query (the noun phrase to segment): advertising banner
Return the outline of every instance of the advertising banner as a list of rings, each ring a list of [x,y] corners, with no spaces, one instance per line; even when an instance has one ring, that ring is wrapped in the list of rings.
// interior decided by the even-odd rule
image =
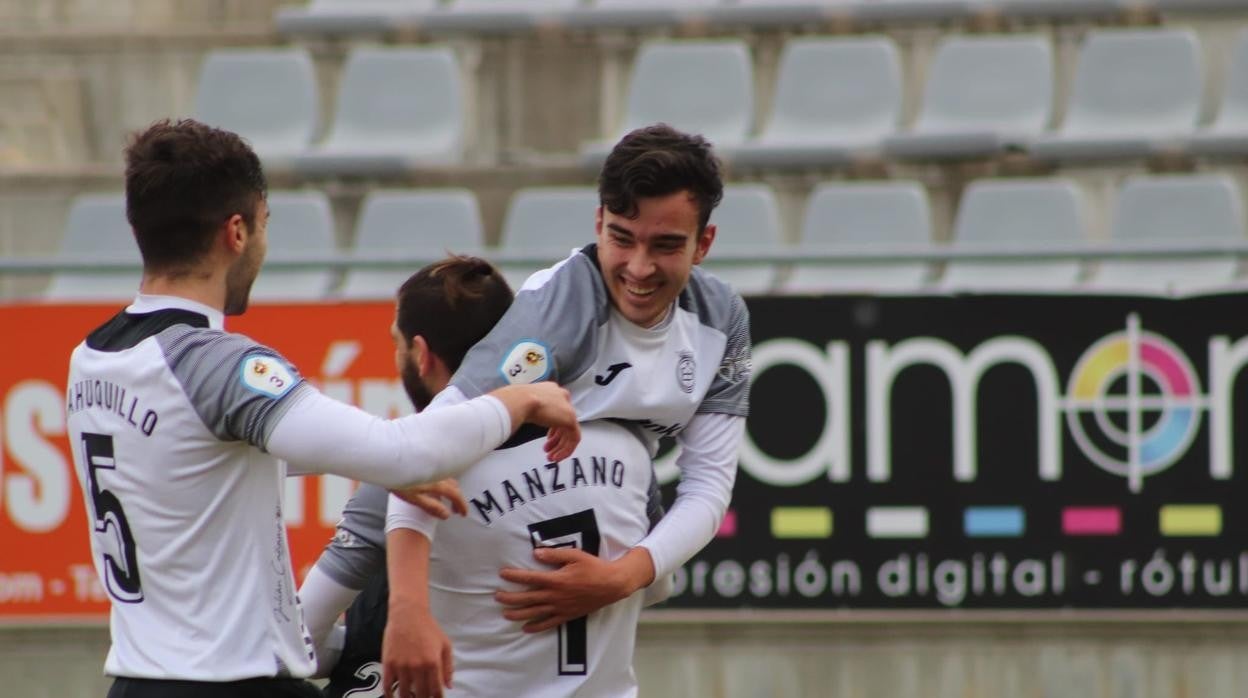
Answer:
[[[1248,600],[1248,520],[1242,503],[1248,482],[1248,387],[1240,377],[1248,355],[1241,294],[1177,300],[1110,297],[771,298],[751,301],[754,350],[752,409],[730,514],[718,538],[678,575],[676,606],[710,608],[1203,608],[1242,607]]]
[[[1239,377],[1248,358],[1248,339],[1239,319],[1248,296],[1239,294],[1174,300],[1124,297],[992,296],[751,298],[754,344],[752,412],[730,513],[715,541],[679,572],[673,608],[939,609],[944,608],[1222,608],[1248,603],[1248,521],[1237,501],[1245,490],[1248,390]],[[86,514],[65,435],[65,380],[70,350],[117,309],[112,306],[0,306],[0,619],[13,622],[106,617],[108,603],[91,566]],[[390,302],[255,307],[227,326],[276,347],[325,392],[384,416],[411,411],[393,366]],[[285,510],[296,573],[301,576],[328,540],[353,483],[331,476],[290,479]],[[671,484],[676,474],[670,453],[657,463],[662,480]],[[675,485],[664,488],[669,506]]]

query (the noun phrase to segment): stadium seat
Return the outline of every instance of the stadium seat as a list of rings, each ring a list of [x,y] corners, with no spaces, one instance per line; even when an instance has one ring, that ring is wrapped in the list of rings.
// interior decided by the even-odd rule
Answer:
[[[495,34],[530,30],[546,25],[560,23],[562,14],[578,6],[578,0],[449,0],[449,2],[420,17],[416,22],[421,30],[436,33]]]
[[[726,185],[721,203],[712,213],[710,222],[716,224],[717,234],[707,258],[702,263],[703,268],[734,287],[741,295],[757,295],[771,290],[775,280],[775,270],[771,264],[744,266],[716,261],[736,249],[780,248],[783,244],[778,206],[774,192],[769,186],[757,184]]]
[[[81,194],[73,200],[57,254],[64,258],[94,258],[103,261],[130,261],[138,265],[142,261],[130,226],[127,220],[124,194]],[[44,296],[48,301],[67,302],[97,301],[120,302],[132,300],[139,291],[141,275],[138,271],[110,272],[65,271],[54,274]]]
[[[223,49],[210,52],[201,67],[194,109],[195,117],[207,124],[235,132],[247,139],[267,169],[285,169],[291,166],[295,157],[307,149],[318,130],[319,99],[317,79],[311,59],[306,51],[299,49],[273,49],[251,50]]]
[[[1248,152],[1248,30],[1239,34],[1232,57],[1222,93],[1222,99],[1215,121],[1192,138],[1189,144],[1189,151],[1200,155],[1215,156],[1225,155],[1241,156]]]
[[[353,51],[346,61],[332,130],[325,142],[297,159],[297,170],[308,175],[351,175],[378,176],[403,174],[423,165],[444,165],[459,162],[463,156],[464,120],[463,88],[458,61],[450,48],[360,48]]]
[[[882,138],[896,131],[901,113],[902,79],[897,47],[884,36],[852,39],[793,39],[786,44],[780,62],[771,116],[761,135],[755,140],[737,146],[719,147],[720,153],[737,165],[779,167],[839,164],[877,153]]]
[[[901,248],[921,248],[932,243],[931,217],[927,192],[919,182],[891,181],[890,182],[828,183],[817,186],[808,199],[797,249],[811,249],[812,255],[836,249],[884,253]],[[809,262],[796,265],[783,289],[791,293],[866,292],[914,292],[921,288],[929,272],[925,262],[880,262],[846,261],[842,262]]]
[[[1143,1],[1125,0],[987,0],[983,6],[984,10],[997,13],[1010,18],[1030,19],[1034,18],[1065,19],[1115,16],[1123,12],[1129,2],[1137,6],[1144,5]]]
[[[599,29],[664,27],[705,17],[708,10],[718,5],[721,0],[594,0],[588,4],[572,9],[561,17],[569,27]]]
[[[714,25],[747,28],[754,28],[789,25],[801,25],[838,20],[845,21],[852,17],[854,7],[864,0],[738,0],[734,3],[725,2],[707,11],[707,21]]]
[[[305,6],[283,7],[275,14],[275,24],[278,31],[284,34],[336,35],[384,32],[394,30],[396,26],[434,9],[438,4],[437,0],[312,0]]]
[[[267,231],[268,247],[267,261],[275,261],[309,255],[330,256],[336,252],[331,209],[326,195],[319,191],[291,191],[287,192],[271,192],[268,196],[270,215]],[[251,300],[259,302],[275,302],[320,300],[326,296],[332,284],[335,273],[327,269],[301,270],[282,270],[266,267],[259,275],[252,289]]]
[[[1114,209],[1111,233],[1112,241],[1125,243],[1154,242],[1193,243],[1243,240],[1245,221],[1242,197],[1234,180],[1225,175],[1188,175],[1156,177],[1139,176],[1129,179],[1120,191]],[[1233,256],[1223,255],[1210,258],[1147,259],[1104,261],[1091,282],[1094,288],[1111,291],[1181,293],[1215,289],[1231,283],[1235,276],[1237,262]]]
[[[752,126],[754,107],[753,76],[749,50],[743,41],[680,41],[647,43],[641,47],[634,63],[622,127],[616,137],[608,141],[583,144],[581,151],[583,162],[588,166],[598,168],[620,135],[639,127],[663,121],[684,131],[702,134],[717,148],[729,149],[744,142]]]
[[[1086,244],[1088,239],[1085,198],[1073,182],[1059,179],[986,179],[971,183],[964,192],[954,223],[953,244],[955,249],[1000,248],[1014,245],[1025,248],[1048,245],[1072,248]],[[1027,291],[1072,290],[1079,281],[1081,266],[1079,260],[1029,261],[1021,254],[1018,260],[951,261],[947,266],[941,285],[946,289],[958,291]]]
[[[585,246],[595,240],[594,220],[600,197],[594,187],[537,187],[518,190],[513,196],[506,212],[501,232],[500,251],[510,254],[540,257],[548,261],[541,265],[527,268],[513,266],[503,267],[504,275],[513,289],[518,290],[525,279],[534,272],[565,258],[575,249]]]
[[[355,252],[368,255],[383,255],[389,253],[410,256],[426,256],[432,261],[449,253],[464,254],[479,254],[484,238],[477,200],[471,191],[464,189],[415,191],[379,191],[369,194],[362,204],[355,237]],[[398,288],[421,264],[410,269],[396,270],[375,270],[359,269],[347,271],[341,296],[351,299],[378,299],[393,298]]]
[[[929,159],[983,157],[994,155],[1010,147],[1025,144],[1042,134],[1052,117],[1054,84],[1052,47],[1042,36],[1017,36],[971,37],[952,36],[941,43],[930,64],[920,113],[912,131],[885,139],[885,153],[892,157]]]
[[[978,0],[859,0],[852,7],[853,18],[864,21],[935,21],[961,19],[971,17],[982,11],[982,2]]]
[[[1033,156],[1045,160],[1071,161],[1144,156],[1185,144],[1196,128],[1203,88],[1203,73],[1197,36],[1191,30],[1096,31],[1089,34],[1079,54],[1072,94],[1064,123],[1058,132],[1040,137],[1031,147]]]

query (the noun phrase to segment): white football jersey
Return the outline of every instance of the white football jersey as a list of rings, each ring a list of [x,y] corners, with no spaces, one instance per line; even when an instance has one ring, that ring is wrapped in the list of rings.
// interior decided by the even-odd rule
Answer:
[[[280,355],[242,336],[223,332],[221,313],[190,301],[161,297],[144,297],[92,333],[72,353],[67,392],[68,431],[77,473],[85,498],[94,564],[110,599],[112,644],[105,665],[106,674],[129,677],[222,681],[271,676],[308,676],[314,668],[310,642],[301,622],[282,514],[284,465],[263,450],[271,430],[300,392],[311,389]]]
[[[430,559],[430,605],[454,649],[454,689],[447,696],[586,696],[612,698],[637,695],[632,665],[636,626],[642,603],[641,593],[557,629],[538,634],[524,634],[520,623],[506,620],[492,594],[499,589],[519,590],[498,577],[500,567],[534,568],[533,547],[575,547],[609,560],[621,556],[646,535],[649,525],[645,512],[651,475],[650,456],[633,429],[603,420],[583,425],[583,439],[574,456],[553,465],[544,457],[542,437],[495,452],[464,473],[458,482],[469,504],[467,516],[437,522]]]
[[[696,413],[712,413],[746,417],[748,413],[750,346],[748,311],[741,297],[729,286],[696,266],[668,316],[655,328],[641,328],[614,311],[597,262],[596,245],[588,245],[555,266],[532,276],[517,294],[513,304],[488,335],[470,349],[452,379],[451,388],[440,393],[434,404],[446,404],[481,395],[507,384],[552,380],[567,388],[582,422],[605,418],[630,420],[643,428],[653,452],[660,437],[678,435]]]

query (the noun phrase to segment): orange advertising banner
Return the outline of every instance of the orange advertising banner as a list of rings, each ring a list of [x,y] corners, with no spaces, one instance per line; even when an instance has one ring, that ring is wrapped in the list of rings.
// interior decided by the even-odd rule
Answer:
[[[109,604],[92,565],[84,501],[74,471],[65,429],[65,386],[70,352],[86,335],[120,309],[114,306],[0,305],[0,551],[0,623],[106,619]],[[243,316],[227,319],[227,329],[247,335],[277,350],[327,394],[385,417],[412,411],[394,369],[394,352],[389,332],[394,306],[388,302],[255,306]],[[285,515],[297,578],[301,579],[325,545],[355,484],[336,476],[292,477],[287,483]]]

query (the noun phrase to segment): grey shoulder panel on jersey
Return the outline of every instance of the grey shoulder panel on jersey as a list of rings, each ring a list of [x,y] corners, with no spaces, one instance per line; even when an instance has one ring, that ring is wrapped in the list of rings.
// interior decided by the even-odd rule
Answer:
[[[582,250],[558,265],[541,285],[520,291],[509,309],[491,331],[469,351],[452,379],[452,383],[471,399],[513,382],[535,382],[539,380],[553,380],[564,385],[572,382],[590,368],[597,354],[598,328],[607,321],[610,309],[609,299],[599,271],[589,252]],[[513,354],[531,344],[540,345],[546,352],[547,370],[521,373],[510,378],[505,371]]]
[[[156,337],[171,371],[180,383],[191,404],[207,428],[222,441],[245,441],[263,450],[274,427],[302,390],[308,389],[298,371],[276,352],[245,336],[216,330],[178,325],[160,332]]]
[[[752,367],[750,330],[748,310],[742,297],[726,283],[695,266],[688,283],[677,301],[681,308],[696,315],[702,324],[723,334],[727,340],[719,367],[705,398],[696,410],[700,413],[719,413],[748,417],[750,376]]]
[[[385,575],[385,523],[389,493],[384,488],[363,482],[346,504],[334,537],[316,563],[317,567],[341,585],[354,589],[362,589],[373,575]]]

